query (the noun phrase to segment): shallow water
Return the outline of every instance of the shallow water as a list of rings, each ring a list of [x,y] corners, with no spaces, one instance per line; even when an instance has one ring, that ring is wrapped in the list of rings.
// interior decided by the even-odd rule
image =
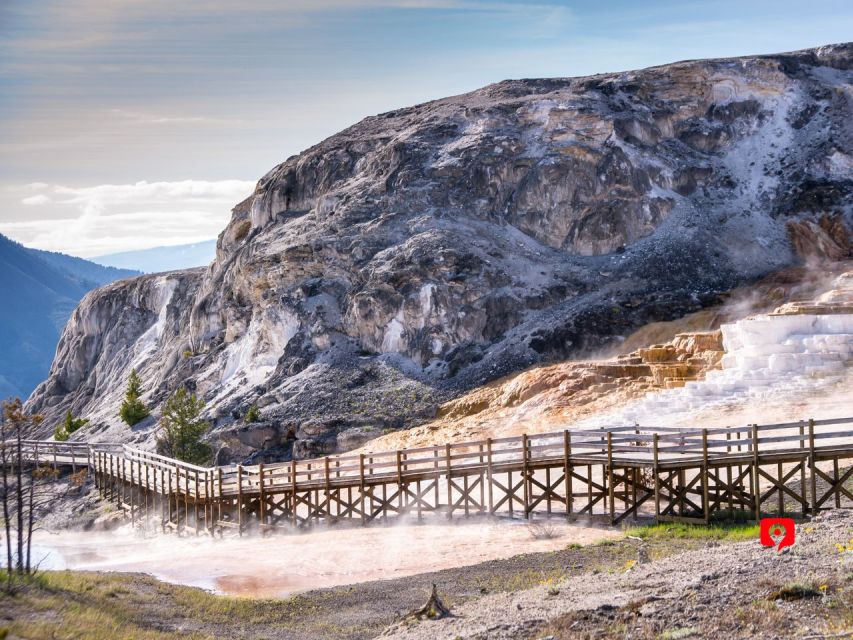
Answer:
[[[503,521],[415,524],[358,528],[317,529],[307,533],[220,539],[183,537],[167,534],[147,537],[127,527],[111,532],[64,532],[53,534],[41,532],[36,535],[32,559],[45,569],[67,569],[97,571],[144,572],[168,582],[200,587],[222,594],[257,597],[282,597],[310,589],[395,578],[504,558],[523,553],[553,551],[574,543],[584,544],[621,535],[615,530],[553,520],[548,523],[556,536],[550,539],[534,539],[528,524],[522,521]]]

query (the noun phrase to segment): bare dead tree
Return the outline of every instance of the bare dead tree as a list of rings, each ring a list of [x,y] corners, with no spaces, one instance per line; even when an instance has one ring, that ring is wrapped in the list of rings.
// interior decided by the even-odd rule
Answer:
[[[2,504],[7,556],[7,570],[6,591],[11,593],[12,587],[12,545],[11,518],[9,505],[10,497],[9,469],[10,459],[8,455],[8,448],[6,438],[6,428],[5,413],[0,411],[0,469],[2,469],[2,487],[0,487],[0,491],[2,491]]]
[[[36,485],[38,478],[38,461],[34,460],[31,466],[25,458],[23,443],[25,432],[38,426],[42,421],[41,416],[25,414],[21,399],[16,398],[3,403],[2,454],[3,480],[3,503],[7,548],[7,590],[11,590],[13,572],[20,577],[32,574],[31,552],[37,500]],[[16,525],[14,540],[16,551],[14,558],[12,553],[13,539],[11,528],[13,511]],[[6,435],[14,435],[14,441],[10,443]],[[13,478],[11,483],[9,471],[10,466]],[[8,454],[11,445],[13,455]]]
[[[22,431],[20,423],[14,420],[15,415],[13,406],[10,406],[7,416],[12,424],[16,431],[16,454],[15,459],[16,489],[15,494],[17,506],[17,547],[16,570],[19,575],[23,575],[23,557],[24,540],[23,536],[24,526],[23,473],[22,438]]]

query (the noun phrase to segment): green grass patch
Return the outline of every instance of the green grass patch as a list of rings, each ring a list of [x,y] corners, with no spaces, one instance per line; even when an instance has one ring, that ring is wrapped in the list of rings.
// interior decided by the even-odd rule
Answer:
[[[682,540],[710,540],[732,542],[755,540],[759,539],[760,531],[759,524],[715,524],[707,525],[676,523],[661,523],[626,530],[628,535],[651,541]]]

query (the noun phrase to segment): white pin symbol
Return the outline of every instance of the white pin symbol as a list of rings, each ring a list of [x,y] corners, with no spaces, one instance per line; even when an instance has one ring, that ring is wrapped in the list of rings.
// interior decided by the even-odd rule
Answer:
[[[780,551],[780,546],[785,539],[787,532],[786,527],[782,524],[775,524],[768,532],[769,536],[773,542],[777,552]]]

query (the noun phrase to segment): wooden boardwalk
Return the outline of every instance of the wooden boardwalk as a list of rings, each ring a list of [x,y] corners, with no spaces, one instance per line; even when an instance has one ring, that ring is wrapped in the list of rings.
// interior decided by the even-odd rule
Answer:
[[[568,517],[602,517],[614,524],[641,515],[653,516],[659,522],[702,522],[744,511],[756,518],[766,513],[808,515],[853,499],[845,484],[853,473],[853,418],[705,429],[622,427],[567,431],[400,450],[251,466],[199,467],[123,445],[25,440],[23,456],[40,464],[73,469],[88,468],[102,496],[126,510],[134,522],[154,522],[165,529],[213,532],[232,527],[240,532],[352,522],[361,525],[394,518],[456,517],[482,514],[529,518],[537,514]]]

